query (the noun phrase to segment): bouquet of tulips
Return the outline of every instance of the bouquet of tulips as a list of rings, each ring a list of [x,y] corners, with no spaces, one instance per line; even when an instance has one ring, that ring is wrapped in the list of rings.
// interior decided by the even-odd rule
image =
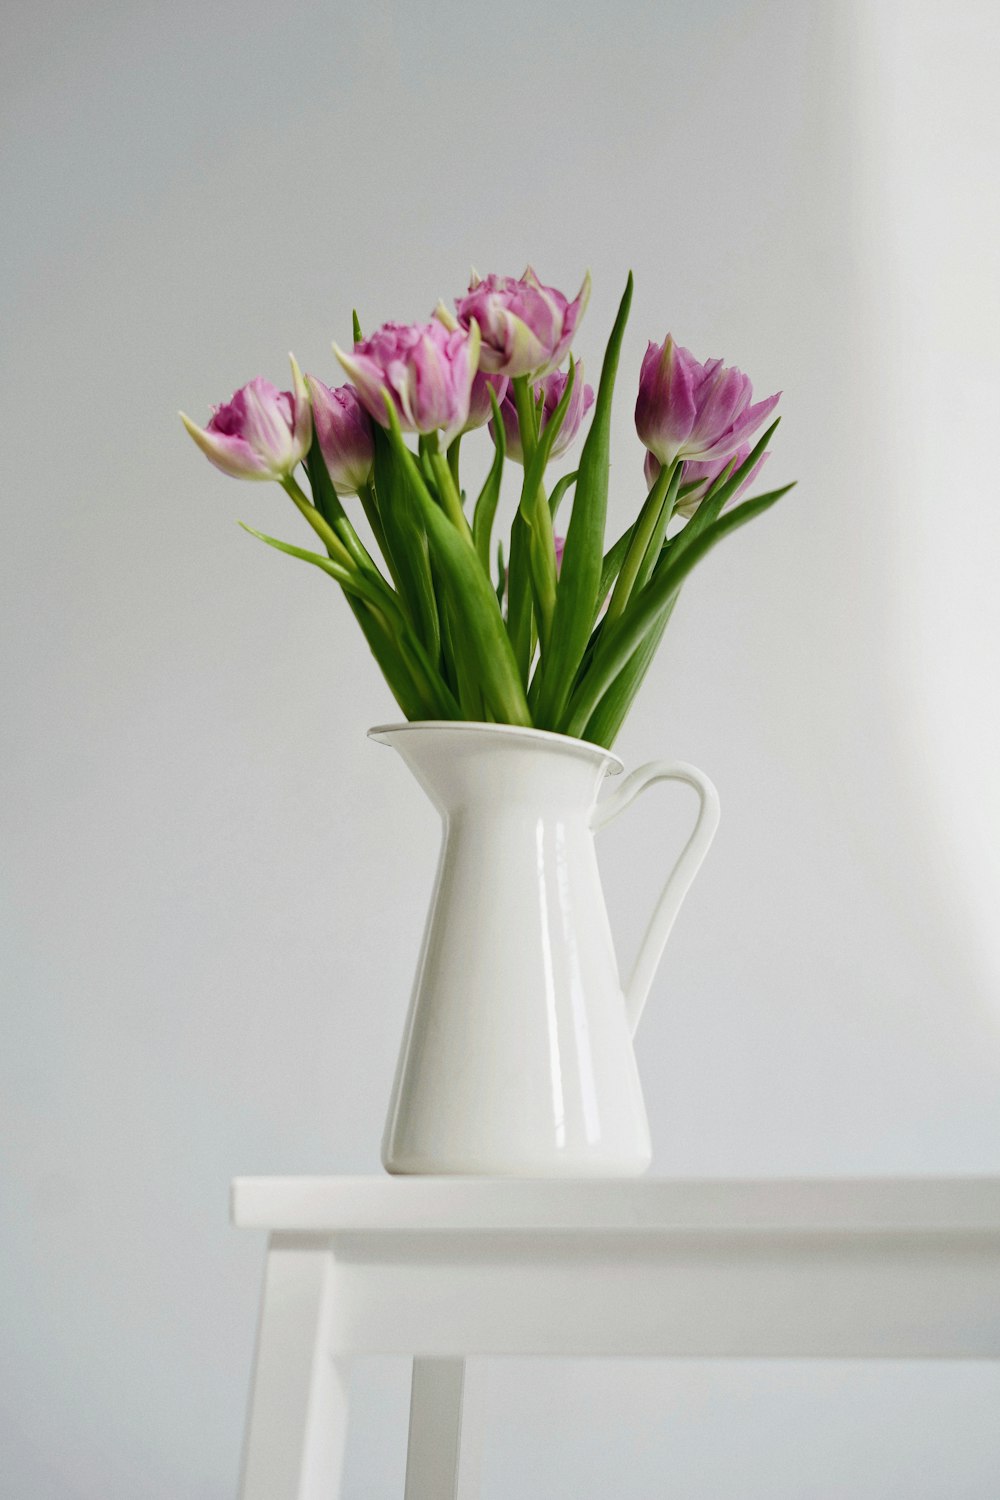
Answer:
[[[523,277],[474,277],[467,294],[423,324],[386,324],[364,339],[355,314],[353,350],[334,349],[351,382],[333,390],[292,363],[292,391],[280,391],[259,377],[215,409],[205,429],[181,414],[191,436],[216,466],[233,477],[278,481],[308,523],[324,550],[310,550],[254,531],[272,547],[316,565],[339,584],[406,718],[487,721],[545,728],[611,747],[650,663],[687,575],[717,542],[772,505],[791,485],[733,505],[762,465],[777,419],[750,445],[778,402],[778,394],[754,404],[750,379],[717,358],[702,364],[669,336],[661,346],[650,342],[641,368],[634,421],[645,451],[643,500],[637,518],[609,548],[605,541],[612,397],[633,287],[630,275],[605,354],[596,396],[569,350],[589,296],[589,276],[574,300],[541,283],[529,267]],[[471,504],[461,480],[460,449],[467,433],[488,425],[494,451],[487,478]],[[504,471],[509,462],[520,466],[519,498],[506,544],[493,542]],[[547,465],[567,451],[589,412],[590,422],[577,467],[550,484]],[[564,537],[555,533],[558,511],[570,506]],[[368,527],[343,504],[356,495]]]

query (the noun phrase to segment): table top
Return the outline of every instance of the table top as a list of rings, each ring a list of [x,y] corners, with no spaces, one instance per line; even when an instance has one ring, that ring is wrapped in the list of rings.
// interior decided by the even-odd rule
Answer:
[[[232,1182],[231,1217],[237,1227],[314,1233],[519,1232],[814,1234],[958,1234],[1000,1238],[1000,1177],[798,1178],[764,1179],[501,1179],[458,1177],[381,1176],[334,1176],[238,1177]]]

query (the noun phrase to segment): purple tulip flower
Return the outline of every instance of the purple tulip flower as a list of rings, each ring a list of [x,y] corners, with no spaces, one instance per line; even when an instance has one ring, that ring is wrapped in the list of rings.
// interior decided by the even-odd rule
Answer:
[[[529,265],[520,279],[490,275],[483,281],[474,275],[466,296],[456,299],[457,320],[441,305],[437,314],[447,325],[470,328],[475,321],[483,335],[478,365],[484,372],[513,376],[527,375],[540,376],[558,367],[567,353],[591,292],[588,272],[576,298],[571,303],[560,291],[543,285]]]
[[[493,413],[488,391],[492,388],[497,401],[502,404],[507,393],[509,383],[506,376],[488,375],[479,370],[474,377],[471,394],[469,415],[464,430],[469,431],[482,427],[491,419]]]
[[[594,403],[594,390],[583,382],[583,361],[576,366],[573,390],[563,422],[553,444],[550,457],[555,458],[564,453],[578,433],[583,418]],[[533,385],[533,400],[544,399],[539,427],[544,430],[563,396],[568,378],[568,373],[555,371]],[[507,456],[523,465],[524,459],[520,430],[513,393],[509,391],[500,407],[504,425]],[[490,421],[490,432],[494,433],[494,423]]]
[[[336,491],[343,495],[356,494],[369,480],[374,459],[374,440],[371,418],[360,402],[357,391],[350,384],[331,389],[314,377],[307,374],[306,383],[311,399],[316,437],[329,475]]]
[[[292,356],[293,392],[281,391],[260,376],[234,393],[228,402],[215,406],[207,426],[201,429],[182,412],[181,419],[193,439],[215,466],[232,477],[259,480],[281,481],[289,477],[308,452],[312,436],[312,420],[308,393],[296,361]]]
[[[650,342],[642,364],[635,415],[636,427],[640,438],[661,464],[671,464],[677,458],[702,462],[731,457],[739,447],[765,420],[779,401],[780,392],[752,405],[752,381],[735,367],[725,368],[719,358],[703,364],[668,335],[662,347]]]
[[[379,425],[389,426],[384,397],[391,397],[403,430],[425,434],[441,430],[445,447],[464,429],[469,415],[472,384],[477,369],[480,340],[478,329],[449,331],[438,320],[427,324],[384,323],[372,336],[356,344],[349,355],[334,345],[334,351],[356,387],[360,402]]]

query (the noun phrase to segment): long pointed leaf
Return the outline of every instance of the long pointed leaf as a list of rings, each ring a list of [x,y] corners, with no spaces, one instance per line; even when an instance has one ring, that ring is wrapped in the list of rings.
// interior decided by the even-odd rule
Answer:
[[[355,604],[362,604],[377,621],[387,645],[387,659],[375,653],[386,678],[395,695],[395,673],[391,658],[394,652],[403,659],[421,695],[424,710],[416,717],[462,718],[457,703],[416,636],[411,634],[410,627],[398,604],[388,600],[361,575],[353,574],[328,558],[273,537],[240,522],[242,528],[276,550],[314,565],[340,583],[357,618],[362,621]],[[362,626],[373,650],[371,635],[362,622]],[[405,714],[407,710],[400,696],[396,697]]]
[[[602,570],[607,503],[612,398],[624,332],[631,303],[633,280],[630,272],[606,351],[593,416],[580,461],[574,503],[565,544],[549,647],[541,667],[543,673],[536,723],[541,727],[553,728],[563,718],[568,695],[591,633]]]
[[[470,538],[463,537],[436,503],[425,484],[416,459],[404,443],[395,410],[387,402],[393,455],[419,508],[458,619],[462,622],[464,638],[475,660],[485,701],[499,721],[530,726],[531,718],[514,657],[488,573],[482,567]]]
[[[650,630],[656,627],[660,615],[688,574],[716,543],[769,508],[792,488],[791,484],[744,503],[712,524],[678,557],[672,548],[664,565],[658,569],[647,587],[615,625],[603,635],[601,645],[587,674],[575,692],[559,728],[566,734],[580,736],[605,693]]]
[[[358,567],[388,588],[388,584],[374,560],[364,546],[346,512],[329,475],[318,440],[315,435],[304,465],[309,476],[314,504],[354,560]]]
[[[554,486],[549,496],[550,514],[554,522],[560,506],[568,491],[576,482],[578,471],[574,470],[560,478]]]
[[[487,386],[488,393],[493,413],[494,424],[493,428],[495,449],[493,463],[476,502],[473,513],[473,536],[476,549],[485,570],[489,571],[491,562],[492,530],[500,495],[506,449],[505,430],[499,406],[492,386]]]
[[[676,550],[675,556],[682,556],[687,547],[692,544],[705,529],[716,521],[726,503],[735,494],[746,477],[753,470],[780,422],[780,416],[769,426],[742,463],[714,485],[685,526],[675,538]]]
[[[440,654],[440,630],[428,555],[425,529],[403,476],[399,471],[386,432],[375,424],[375,450],[374,471],[377,502],[395,575],[410,618],[432,662],[437,662]]]
[[[363,574],[355,573],[328,557],[280,540],[262,532],[240,521],[242,529],[279,551],[318,567],[336,580],[346,592],[363,599],[384,613],[388,607],[391,611],[391,602]]]
[[[511,641],[520,680],[526,689],[528,683],[534,649],[534,610],[530,571],[530,531],[519,510],[515,515],[511,529],[507,567],[507,606],[506,629]]]
[[[656,625],[650,630],[602,698],[581,737],[610,750],[616,738],[656,654],[679,595],[679,589],[662,613]]]
[[[396,701],[407,719],[411,720],[434,716],[447,717],[444,704],[427,695],[415,681],[392,635],[365,602],[346,595],[347,599],[377,663]]]
[[[595,617],[598,614],[619,572],[630,545],[636,524],[634,522],[616,541],[603,558],[595,612]]]
[[[557,581],[552,516],[542,485],[545,469],[572,398],[576,367],[571,357],[565,387],[552,417],[540,432],[533,447],[525,451],[525,470],[519,511],[529,528],[528,549],[535,611],[543,654],[547,646],[556,602]]]

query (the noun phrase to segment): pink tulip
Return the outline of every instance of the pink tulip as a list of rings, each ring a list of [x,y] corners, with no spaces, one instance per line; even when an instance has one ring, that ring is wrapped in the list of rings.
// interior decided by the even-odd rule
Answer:
[[[563,422],[553,444],[550,457],[555,458],[564,453],[578,433],[583,418],[593,405],[594,393],[592,387],[583,383],[583,361],[576,366],[573,390]],[[541,397],[543,402],[539,429],[544,431],[565,391],[568,373],[555,371],[533,385],[532,392],[535,403]],[[523,464],[524,456],[516,407],[512,392],[508,392],[500,407],[505,431],[507,456]],[[492,434],[495,425],[491,420],[490,429]]]
[[[559,290],[541,284],[530,266],[520,279],[490,275],[484,281],[474,276],[467,295],[456,300],[457,325],[469,329],[475,321],[483,335],[479,361],[482,371],[510,376],[529,375],[540,376],[560,365],[567,352],[590,295],[589,272],[576,298],[571,303]],[[450,325],[456,321],[441,307],[437,315]]]
[[[731,463],[734,471],[745,461],[750,451],[750,443],[742,443],[734,454],[726,458],[704,461],[687,460],[683,462],[680,483],[681,488],[697,482],[697,487],[680,496],[674,508],[674,513],[686,517],[693,515],[713,484]],[[742,494],[758,475],[769,454],[765,452],[745,477],[729,500],[730,504]],[[648,488],[652,488],[661,471],[661,464],[652,452],[647,451],[644,466],[644,472]]]
[[[385,323],[372,336],[356,344],[349,355],[334,345],[334,351],[355,386],[361,403],[378,424],[388,426],[385,397],[390,396],[404,431],[426,434],[441,430],[445,446],[464,429],[469,415],[472,384],[477,369],[480,339],[478,329],[450,331],[437,321],[426,324]]]
[[[371,418],[360,403],[357,392],[350,384],[331,389],[314,377],[306,375],[306,383],[311,399],[316,437],[329,475],[336,491],[342,495],[356,494],[369,480],[374,459],[374,440]]]
[[[635,415],[637,434],[661,464],[670,464],[677,458],[702,462],[731,457],[741,445],[766,419],[779,401],[780,392],[752,405],[752,381],[735,367],[724,368],[720,358],[701,364],[687,349],[675,344],[670,334],[661,347],[650,342],[642,364]]]
[[[228,402],[214,407],[207,427],[200,428],[181,412],[181,419],[193,439],[215,466],[230,476],[244,479],[281,481],[290,476],[309,450],[312,434],[312,421],[308,394],[299,368],[292,356],[293,392],[281,391],[260,376],[234,393]]]
[[[480,371],[474,377],[471,394],[469,415],[464,430],[469,431],[484,426],[491,418],[493,412],[488,392],[492,388],[498,403],[502,403],[507,392],[509,383],[506,376],[487,375]]]

